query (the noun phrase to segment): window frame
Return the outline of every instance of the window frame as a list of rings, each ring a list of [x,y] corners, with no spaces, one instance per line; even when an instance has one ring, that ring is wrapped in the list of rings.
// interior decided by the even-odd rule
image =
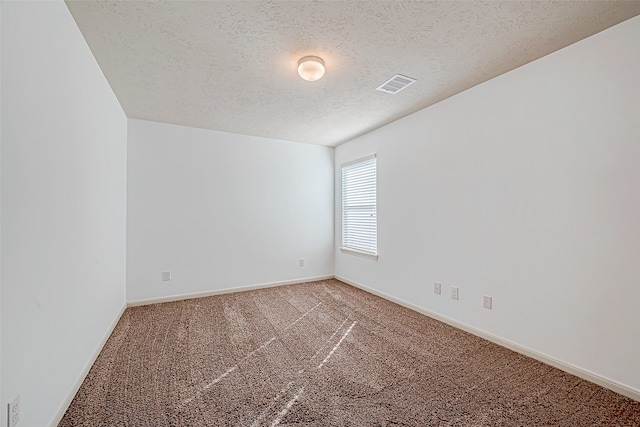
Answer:
[[[340,169],[341,173],[340,181],[341,187],[341,246],[340,248],[342,253],[355,255],[373,260],[378,260],[378,247],[377,236],[378,232],[377,213],[377,156],[375,153],[370,155],[353,160],[342,164]],[[345,226],[346,218],[345,211],[350,207],[344,204],[348,202],[345,198],[345,168],[361,163],[368,162],[374,159],[373,166],[374,171],[373,180],[373,196],[374,202],[373,206],[374,228],[374,236],[375,251],[370,251],[360,248],[347,246],[345,240]]]

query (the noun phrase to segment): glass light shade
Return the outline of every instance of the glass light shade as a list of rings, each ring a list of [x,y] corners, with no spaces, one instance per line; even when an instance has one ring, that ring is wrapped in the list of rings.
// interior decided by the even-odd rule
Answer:
[[[325,72],[324,62],[321,58],[314,56],[307,56],[300,59],[298,67],[298,73],[304,80],[312,82],[320,79],[324,76]]]

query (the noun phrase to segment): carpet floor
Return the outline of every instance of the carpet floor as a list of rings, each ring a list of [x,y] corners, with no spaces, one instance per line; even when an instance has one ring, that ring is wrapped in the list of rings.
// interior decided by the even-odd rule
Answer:
[[[100,427],[227,426],[537,426],[640,426],[640,403],[336,280],[328,280],[131,308],[126,310],[59,425]]]

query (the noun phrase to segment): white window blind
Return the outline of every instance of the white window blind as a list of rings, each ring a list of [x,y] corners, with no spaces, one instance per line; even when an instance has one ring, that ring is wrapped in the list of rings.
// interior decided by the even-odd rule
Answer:
[[[376,197],[376,157],[374,155],[342,165],[342,243],[343,249],[358,251],[373,256],[377,256],[377,220]]]

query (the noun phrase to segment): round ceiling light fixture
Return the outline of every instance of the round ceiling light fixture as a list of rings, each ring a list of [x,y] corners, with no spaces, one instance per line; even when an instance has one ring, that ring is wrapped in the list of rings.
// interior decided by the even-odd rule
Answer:
[[[299,60],[298,65],[298,73],[302,79],[312,82],[320,79],[324,76],[325,72],[324,61],[320,58],[316,56],[305,56]]]

